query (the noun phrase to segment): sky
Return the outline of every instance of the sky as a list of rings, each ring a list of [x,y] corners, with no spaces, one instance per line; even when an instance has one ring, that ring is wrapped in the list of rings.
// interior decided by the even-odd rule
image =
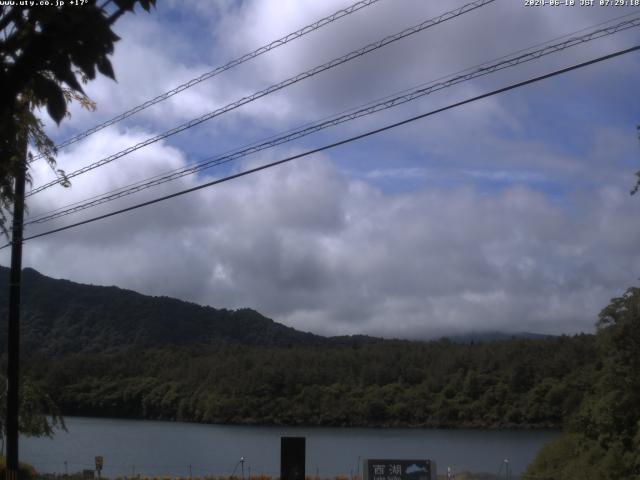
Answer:
[[[563,334],[594,331],[597,315],[610,299],[637,285],[640,268],[640,197],[629,194],[640,166],[640,146],[635,128],[640,122],[640,54],[636,52],[441,113],[392,130],[135,211],[25,242],[23,264],[47,275],[95,285],[114,285],[151,295],[173,297],[219,308],[253,308],[283,324],[325,335],[362,334],[417,339],[472,332],[494,331]],[[526,6],[524,1],[498,0],[292,85],[72,179],[71,188],[55,186],[28,198],[29,217],[221,154],[539,44],[631,14],[640,15],[640,7]],[[85,90],[98,107],[93,113],[71,104],[71,115],[58,126],[41,111],[48,133],[57,143],[351,4],[346,0],[307,1],[293,0],[164,0],[149,14],[141,10],[121,18],[115,29],[120,37],[112,59],[118,82],[102,77],[87,84]],[[462,1],[382,0],[193,87],[59,151],[58,166],[68,173],[354,50],[466,4]],[[26,235],[33,235],[301,153],[536,76],[640,43],[638,27],[448,88],[416,100],[109,203],[39,225],[27,225]],[[31,169],[34,188],[55,178],[46,163],[38,160]],[[9,265],[8,248],[0,252],[0,264]]]

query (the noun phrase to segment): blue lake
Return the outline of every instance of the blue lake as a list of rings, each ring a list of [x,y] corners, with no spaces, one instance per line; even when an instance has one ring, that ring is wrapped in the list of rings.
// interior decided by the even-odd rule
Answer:
[[[450,466],[454,472],[467,471],[498,473],[507,459],[513,474],[521,473],[543,444],[557,436],[558,431],[504,430],[376,429],[366,428],[268,427],[206,425],[185,423],[72,417],[66,419],[68,432],[59,431],[53,439],[39,438],[20,438],[20,459],[34,465],[39,472],[62,473],[94,468],[94,457],[99,455],[104,457],[103,476],[162,476],[201,477],[207,475],[230,475],[235,469],[237,475],[262,474],[279,476],[280,436],[306,436],[306,457],[307,475],[327,476],[360,474],[362,458],[422,458],[434,460],[441,474]],[[238,463],[241,457],[245,458],[244,464]]]

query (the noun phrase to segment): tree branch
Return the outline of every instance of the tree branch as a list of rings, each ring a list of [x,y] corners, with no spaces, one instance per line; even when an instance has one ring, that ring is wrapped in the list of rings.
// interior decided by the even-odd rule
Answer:
[[[122,8],[120,8],[110,16],[107,19],[108,23],[111,24],[115,23],[121,15],[122,16],[126,11]]]
[[[20,15],[20,10],[14,8],[14,9],[9,10],[9,12],[4,15],[0,18],[0,31],[4,30],[10,23],[11,21],[15,22]]]

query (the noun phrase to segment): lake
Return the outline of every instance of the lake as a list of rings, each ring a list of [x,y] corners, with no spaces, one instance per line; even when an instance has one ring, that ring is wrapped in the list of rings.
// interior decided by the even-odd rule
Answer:
[[[326,477],[361,473],[361,458],[427,458],[435,461],[441,474],[450,466],[456,472],[464,470],[497,473],[508,459],[512,473],[521,473],[543,444],[558,435],[558,431],[504,430],[378,429],[366,428],[268,427],[205,425],[187,423],[71,417],[66,419],[68,432],[58,431],[53,439],[39,438],[20,438],[20,459],[34,465],[39,472],[62,473],[94,468],[94,457],[99,455],[104,457],[103,475],[108,477],[137,475],[148,476],[178,476],[231,475],[235,469],[237,475],[260,474],[279,476],[280,436],[306,436],[306,474]],[[238,463],[241,457],[245,458],[244,464]]]

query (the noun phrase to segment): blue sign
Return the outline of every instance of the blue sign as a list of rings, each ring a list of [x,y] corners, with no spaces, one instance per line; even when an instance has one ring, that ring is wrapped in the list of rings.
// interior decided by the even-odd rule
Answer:
[[[435,463],[430,460],[400,460],[378,459],[364,459],[364,466],[365,480],[436,480],[436,470]]]

